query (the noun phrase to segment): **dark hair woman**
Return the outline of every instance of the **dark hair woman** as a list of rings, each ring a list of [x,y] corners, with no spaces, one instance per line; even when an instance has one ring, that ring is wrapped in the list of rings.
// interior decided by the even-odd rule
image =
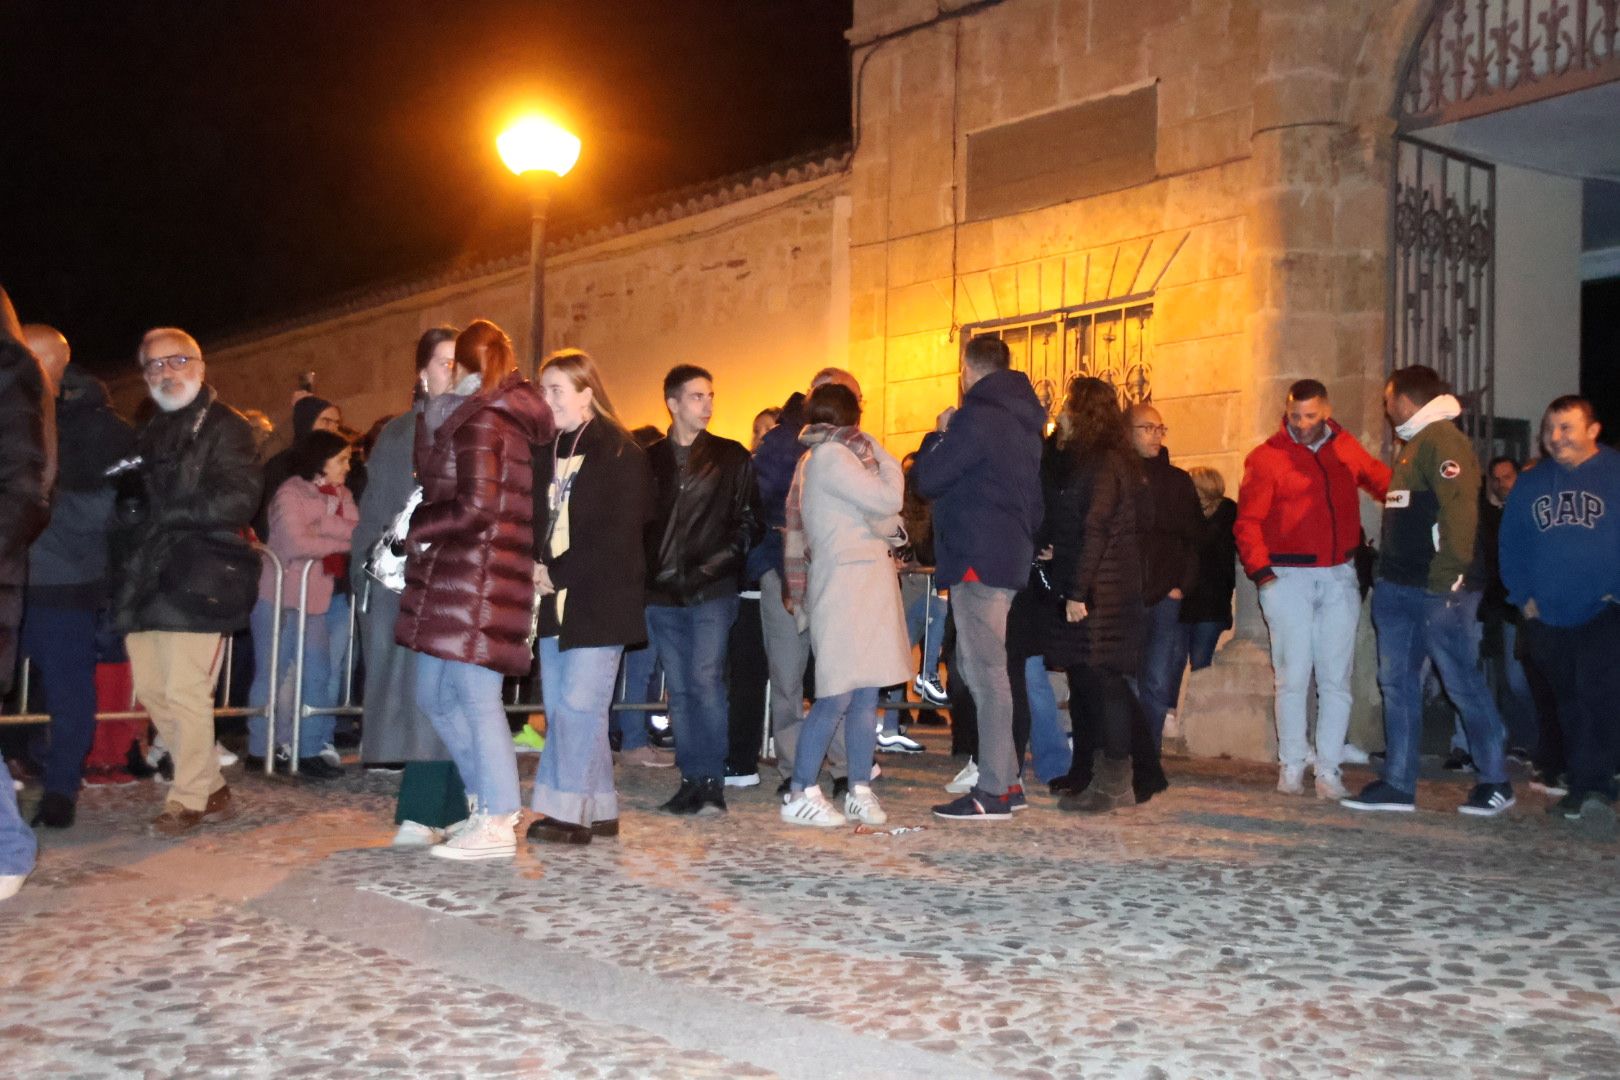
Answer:
[[[415,460],[423,494],[407,534],[406,584],[395,632],[396,642],[416,651],[416,697],[456,764],[475,809],[465,830],[432,850],[436,856],[464,860],[510,857],[515,853],[515,827],[520,809],[516,762],[501,693],[504,676],[526,674],[534,664],[530,635],[534,601],[533,446],[551,441],[555,429],[550,410],[535,388],[517,372],[510,338],[494,323],[478,319],[456,338],[455,383],[450,391],[427,402],[417,421]]]
[[[309,569],[302,679],[303,703],[319,707],[337,704],[331,697],[331,644],[335,622],[347,630],[349,611],[347,604],[348,556],[359,514],[346,483],[353,451],[347,440],[330,431],[312,430],[290,448],[287,460],[290,474],[274,493],[268,505],[268,545],[285,567],[281,597],[276,597],[274,579],[268,563],[261,572],[259,598],[250,617],[256,664],[249,704],[262,708],[267,700],[271,678],[282,680],[294,661],[300,588],[306,565]],[[300,774],[313,779],[328,779],[343,774],[333,751],[323,754],[332,743],[334,715],[317,713],[300,721],[297,747],[291,745],[291,694],[279,702],[274,753],[281,768],[296,754]],[[261,767],[269,746],[267,717],[259,715],[248,718],[248,768]],[[270,633],[278,602],[283,623],[278,658],[269,656]],[[343,603],[334,603],[340,581],[343,585]]]
[[[1138,707],[1128,679],[1137,670],[1143,629],[1142,564],[1135,537],[1140,472],[1114,388],[1102,380],[1081,376],[1072,381],[1042,465],[1046,513],[1042,541],[1053,549],[1047,576],[1054,594],[1046,604],[1045,663],[1068,673],[1074,744],[1068,789],[1058,805],[1067,811],[1102,812],[1133,804],[1132,763]]]
[[[526,831],[530,841],[581,844],[619,834],[618,807],[608,735],[611,706],[623,647],[645,640],[643,530],[652,517],[652,480],[646,457],[617,418],[591,356],[573,349],[548,358],[538,380],[557,427],[556,439],[536,456],[533,487],[537,561],[542,565],[539,651],[548,738],[536,773],[531,806],[539,816]]]
[[[812,390],[800,442],[811,448],[799,461],[786,503],[785,584],[796,617],[807,615],[812,650],[816,658],[816,698],[798,732],[789,797],[779,812],[783,821],[795,825],[835,827],[852,818],[865,824],[882,825],[888,818],[869,786],[876,740],[876,704],[880,688],[905,681],[911,674],[911,658],[897,574],[889,550],[905,538],[900,521],[904,482],[899,462],[859,427],[861,407],[852,389],[831,381]],[[826,751],[840,720],[844,727],[849,786],[842,813],[825,798],[817,780]]]
[[[466,793],[450,754],[415,701],[416,653],[396,643],[394,637],[401,596],[370,577],[364,564],[368,554],[405,508],[417,487],[412,455],[417,422],[427,402],[448,392],[454,383],[456,328],[441,325],[425,331],[416,342],[412,408],[384,423],[369,457],[369,483],[359,500],[359,523],[354,533],[353,592],[361,601],[360,633],[364,659],[364,683],[361,761],[373,765],[404,766],[396,806],[394,843],[399,846],[431,845],[445,839],[445,830],[470,817]]]

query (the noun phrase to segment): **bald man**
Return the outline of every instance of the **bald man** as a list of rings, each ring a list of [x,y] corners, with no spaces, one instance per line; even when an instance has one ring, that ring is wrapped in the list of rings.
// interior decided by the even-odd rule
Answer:
[[[223,403],[207,381],[202,349],[188,333],[176,328],[157,328],[145,334],[136,357],[157,411],[139,434],[140,477],[146,500],[145,512],[130,541],[131,552],[114,600],[115,620],[126,636],[136,694],[147,709],[174,761],[173,780],[163,812],[151,824],[157,834],[173,836],[235,816],[236,810],[214,751],[213,688],[221,656],[222,636],[245,627],[258,592],[259,559],[243,536],[258,504],[262,479],[252,427],[243,416]]]
[[[112,410],[104,385],[71,362],[71,351],[66,337],[53,327],[35,324],[23,326],[24,340],[38,359],[55,400],[57,424],[58,481],[50,524],[28,549],[29,576],[21,632],[21,651],[30,661],[51,721],[29,749],[42,770],[44,791],[33,824],[65,829],[73,824],[85,760],[94,737],[96,704],[95,674],[98,615],[108,601],[108,544],[113,518],[114,490],[106,470],[134,453],[134,431]]]

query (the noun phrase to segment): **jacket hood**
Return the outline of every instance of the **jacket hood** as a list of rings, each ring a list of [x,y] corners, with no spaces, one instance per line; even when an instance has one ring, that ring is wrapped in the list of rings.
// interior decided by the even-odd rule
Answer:
[[[971,401],[1004,409],[1011,414],[1025,430],[1044,436],[1047,415],[1028,378],[1022,371],[1000,370],[984,376],[964,396],[964,402]]]
[[[58,400],[59,411],[90,410],[105,406],[109,403],[109,397],[104,384],[94,376],[86,372],[77,365],[70,364],[64,369]]]
[[[1286,416],[1279,425],[1279,430],[1267,440],[1268,444],[1278,449],[1286,450],[1292,447],[1301,445],[1296,442],[1288,429]],[[1329,443],[1345,429],[1336,420],[1329,418],[1326,422],[1329,432]]]
[[[516,371],[508,374],[488,397],[487,406],[509,418],[531,443],[540,444],[549,442],[555,434],[555,424],[549,407],[534,386]]]

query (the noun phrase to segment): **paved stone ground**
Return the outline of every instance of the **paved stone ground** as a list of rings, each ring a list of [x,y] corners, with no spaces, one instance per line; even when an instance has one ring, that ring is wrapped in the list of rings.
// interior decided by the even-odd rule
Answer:
[[[935,754],[885,761],[879,789],[896,824],[927,824],[927,831],[888,837],[782,826],[768,787],[734,794],[728,818],[680,821],[651,812],[675,781],[667,771],[623,770],[624,837],[577,849],[524,850],[514,863],[460,865],[389,847],[393,780],[373,775],[312,787],[229,774],[246,810],[236,821],[176,842],[144,834],[161,794],[152,784],[86,790],[78,828],[45,836],[39,868],[20,896],[0,907],[0,1072],[10,1076],[271,1076],[1312,1077],[1612,1077],[1620,1074],[1620,850],[1567,832],[1528,792],[1506,818],[1481,822],[1454,814],[1463,781],[1426,782],[1419,814],[1362,816],[1271,791],[1272,772],[1216,762],[1172,762],[1173,790],[1144,807],[1096,821],[1060,814],[1043,794],[1011,824],[942,824],[926,815],[956,764]]]

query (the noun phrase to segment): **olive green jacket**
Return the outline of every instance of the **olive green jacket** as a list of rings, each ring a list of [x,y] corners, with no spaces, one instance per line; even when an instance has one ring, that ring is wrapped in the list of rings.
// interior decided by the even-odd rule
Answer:
[[[1481,589],[1483,580],[1476,556],[1481,469],[1470,440],[1450,419],[1431,422],[1398,452],[1385,503],[1379,578],[1441,594],[1460,588]]]

